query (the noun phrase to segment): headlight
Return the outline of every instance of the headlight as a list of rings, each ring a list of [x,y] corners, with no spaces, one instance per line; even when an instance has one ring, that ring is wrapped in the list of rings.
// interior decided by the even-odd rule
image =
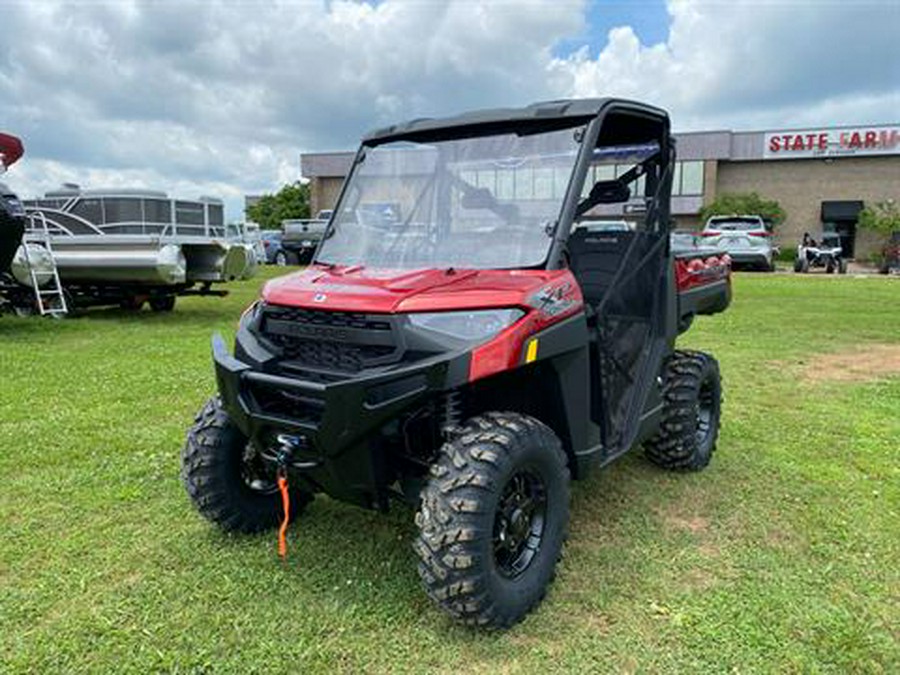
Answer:
[[[462,340],[473,341],[483,341],[492,337],[517,321],[526,313],[522,310],[514,308],[505,309],[408,314],[411,325],[415,327],[439,333]]]
[[[255,328],[258,323],[259,317],[263,308],[265,303],[261,300],[257,300],[245,309],[240,318],[238,324],[239,327],[243,326],[249,329]]]

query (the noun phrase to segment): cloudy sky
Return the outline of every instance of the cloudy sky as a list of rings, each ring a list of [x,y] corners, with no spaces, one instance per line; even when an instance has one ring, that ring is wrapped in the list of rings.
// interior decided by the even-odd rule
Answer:
[[[669,109],[676,130],[781,128],[897,121],[900,116],[900,5],[896,0],[756,0],[751,2],[695,0],[420,0],[269,2],[238,1],[72,2],[0,0],[0,129],[23,137],[27,155],[3,179],[26,197],[71,181],[93,187],[131,186],[164,189],[177,196],[218,195],[226,200],[230,219],[241,219],[242,195],[271,191],[298,178],[300,152],[351,149],[365,130],[405,118],[443,115],[477,107],[508,106],[561,97],[611,95],[639,98]]]

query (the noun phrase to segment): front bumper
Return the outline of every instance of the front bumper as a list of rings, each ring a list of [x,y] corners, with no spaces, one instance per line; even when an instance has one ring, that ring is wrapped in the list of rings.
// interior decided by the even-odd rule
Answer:
[[[295,438],[299,449],[293,458],[295,466],[303,466],[301,478],[314,488],[341,500],[369,508],[385,508],[387,487],[395,478],[385,448],[379,443],[384,427],[443,392],[464,383],[468,367],[468,354],[445,354],[369,374],[360,373],[335,382],[323,383],[275,374],[267,362],[248,363],[230,354],[221,336],[213,335],[212,352],[218,389],[225,408],[236,426],[262,450],[277,445],[276,436],[285,434]],[[241,333],[254,342],[242,328],[237,339],[241,344]]]

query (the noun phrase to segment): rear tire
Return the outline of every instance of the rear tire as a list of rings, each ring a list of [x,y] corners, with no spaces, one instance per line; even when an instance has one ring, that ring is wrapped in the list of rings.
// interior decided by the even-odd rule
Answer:
[[[152,310],[156,312],[169,312],[173,311],[176,303],[176,296],[171,295],[169,296],[163,296],[151,297],[149,300],[149,304]]]
[[[807,273],[809,272],[810,264],[808,259],[805,258],[800,260],[800,270],[798,270],[802,273]]]
[[[675,351],[668,361],[663,389],[663,411],[659,431],[644,444],[646,456],[655,464],[667,469],[699,470],[708,465],[715,449],[720,424],[721,406],[721,384],[718,363],[712,356],[701,352],[685,351]]]
[[[800,258],[796,258],[794,262],[793,268],[795,273],[798,273],[802,272],[802,261]]]
[[[847,272],[847,262],[842,259],[838,261],[838,273],[841,274],[846,274]]]
[[[536,419],[518,413],[494,412],[471,418],[453,440],[443,444],[424,490],[416,517],[419,532],[413,547],[420,559],[418,570],[426,592],[445,612],[465,624],[504,629],[518,622],[542,600],[552,579],[567,531],[569,512],[569,472],[560,441],[549,428]]]
[[[265,475],[257,463],[247,439],[233,423],[223,408],[219,396],[214,396],[204,405],[189,432],[182,454],[182,480],[189,496],[201,515],[224,530],[251,533],[266,530],[278,525],[283,515],[281,500],[274,476]],[[298,516],[313,497],[310,493],[291,489],[291,517]]]

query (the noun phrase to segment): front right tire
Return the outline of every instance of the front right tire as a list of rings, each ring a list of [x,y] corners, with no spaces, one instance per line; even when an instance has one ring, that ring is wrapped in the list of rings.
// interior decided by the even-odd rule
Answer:
[[[492,412],[469,419],[456,437],[442,446],[422,495],[415,521],[420,531],[413,546],[420,560],[418,571],[426,592],[439,607],[464,624],[503,629],[517,623],[542,600],[553,577],[567,531],[569,512],[569,471],[561,443],[551,429],[533,417],[511,412]]]

